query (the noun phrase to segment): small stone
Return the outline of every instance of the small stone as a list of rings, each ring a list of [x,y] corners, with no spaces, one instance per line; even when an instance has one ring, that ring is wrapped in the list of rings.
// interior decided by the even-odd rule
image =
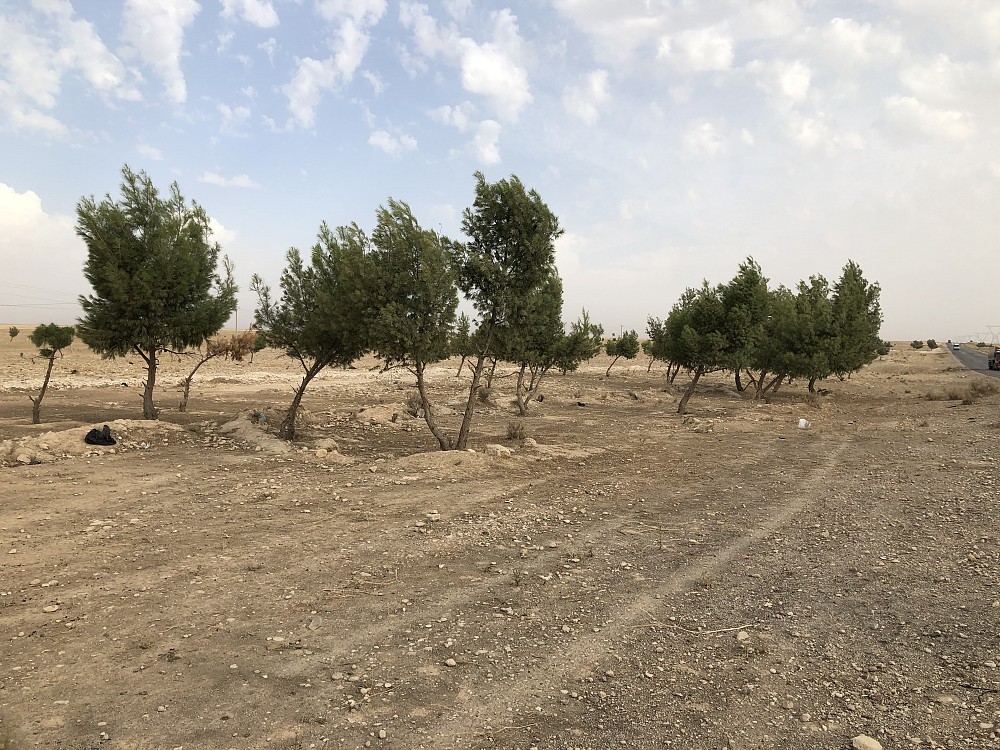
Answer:
[[[800,720],[804,723],[806,723],[811,722],[812,718],[810,713],[804,713],[800,715]]]
[[[867,735],[859,735],[852,738],[852,746],[853,750],[883,750],[881,743]]]
[[[161,705],[156,708],[157,712],[164,712],[168,709],[165,706]]]
[[[387,734],[386,730],[382,729],[380,729],[378,733],[378,737],[380,740],[384,740],[387,738]]]
[[[315,456],[320,459],[324,458],[328,455],[329,451],[325,448],[320,448],[315,451]]]
[[[51,613],[59,610],[59,606],[55,605],[50,605],[43,607],[42,611],[46,613]]]
[[[18,463],[27,465],[31,463],[31,459],[30,455],[26,454],[19,454],[16,459]]]
[[[738,642],[742,643],[748,641],[750,638],[750,634],[747,632],[742,630],[737,633],[736,638]]]
[[[455,667],[458,665],[457,664],[456,660],[452,658],[449,658],[445,660],[444,664],[449,667]]]

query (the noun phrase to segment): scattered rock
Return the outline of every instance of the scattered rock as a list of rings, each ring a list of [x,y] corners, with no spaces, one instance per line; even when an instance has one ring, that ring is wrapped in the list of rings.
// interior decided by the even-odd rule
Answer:
[[[853,750],[883,750],[883,747],[880,742],[866,735],[859,735],[852,738],[852,746]]]

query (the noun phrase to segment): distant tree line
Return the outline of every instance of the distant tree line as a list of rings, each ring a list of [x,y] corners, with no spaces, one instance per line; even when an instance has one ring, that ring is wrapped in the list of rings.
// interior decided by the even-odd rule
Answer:
[[[701,286],[687,289],[664,320],[649,317],[647,355],[668,364],[668,379],[673,382],[681,368],[692,375],[677,407],[682,415],[701,378],[709,372],[728,371],[733,374],[737,391],[752,387],[757,399],[777,392],[783,382],[795,378],[807,380],[810,393],[815,390],[815,382],[833,375],[844,378],[888,351],[889,344],[879,338],[882,320],[879,285],[867,282],[857,264],[850,260],[833,288],[823,276],[812,276],[792,290],[782,286],[770,289],[759,265],[749,257],[729,283],[712,286],[705,280]]]
[[[649,317],[646,343],[630,330],[604,344],[602,326],[592,323],[585,309],[573,323],[563,320],[563,286],[555,265],[554,242],[563,233],[557,218],[534,190],[527,189],[515,175],[492,184],[477,172],[474,201],[462,214],[463,243],[422,227],[406,203],[389,198],[375,213],[375,228],[368,234],[357,223],[331,228],[323,222],[308,254],[289,248],[276,292],[255,273],[250,285],[258,300],[253,331],[228,339],[212,339],[236,308],[236,290],[232,265],[212,240],[207,214],[197,203],[186,201],[175,182],[162,198],[146,174],[123,167],[120,200],[83,198],[77,206],[77,232],[89,250],[84,272],[94,292],[80,299],[84,312],[75,332],[90,348],[108,358],[137,353],[147,365],[142,408],[146,418],[157,418],[153,395],[159,358],[165,353],[191,354],[197,363],[185,381],[182,409],[186,407],[192,378],[203,363],[218,356],[240,359],[267,345],[282,350],[302,366],[302,378],[277,434],[294,439],[297,413],[308,384],[327,366],[348,366],[367,352],[375,355],[387,367],[402,366],[414,374],[423,418],[441,449],[466,449],[477,403],[488,395],[498,361],[515,366],[515,404],[525,416],[549,372],[570,372],[604,348],[613,361],[634,359],[641,348],[653,361],[667,362],[670,383],[682,368],[691,375],[677,410],[683,413],[700,379],[708,372],[729,370],[739,391],[753,386],[757,398],[775,392],[787,378],[807,378],[811,391],[816,381],[834,374],[845,377],[888,349],[880,338],[879,285],[868,283],[852,261],[832,288],[821,275],[800,283],[796,290],[770,288],[757,263],[749,258],[729,283],[687,289],[664,320]],[[428,366],[452,356],[460,357],[458,372],[472,372],[459,432],[447,435],[436,418],[426,382]],[[65,342],[51,331],[42,354],[52,360]],[[460,294],[473,305],[476,318],[457,314]]]

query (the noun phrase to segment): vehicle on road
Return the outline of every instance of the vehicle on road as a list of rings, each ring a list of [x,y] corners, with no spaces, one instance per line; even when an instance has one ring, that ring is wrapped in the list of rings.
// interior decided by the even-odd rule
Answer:
[[[1000,347],[994,347],[993,352],[988,355],[988,370],[996,370],[1000,369]]]
[[[962,345],[958,342],[953,342],[951,347],[955,350],[960,350]]]

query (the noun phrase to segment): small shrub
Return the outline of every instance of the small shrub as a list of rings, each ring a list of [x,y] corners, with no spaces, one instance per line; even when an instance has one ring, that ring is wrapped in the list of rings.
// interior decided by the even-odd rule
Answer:
[[[15,326],[11,326],[8,331],[11,341],[19,335],[19,329]],[[0,746],[0,750],[2,750],[2,746]]]
[[[920,340],[915,340],[911,342],[911,347],[916,350],[923,348],[924,344],[924,342]]]
[[[506,435],[507,440],[524,440],[526,436],[524,424],[521,420],[508,421]]]
[[[924,399],[932,401],[959,401],[964,405],[974,404],[978,399],[994,395],[1000,392],[1000,388],[995,383],[988,381],[975,381],[963,387],[955,385],[947,387],[941,390],[932,391],[925,394]]]
[[[927,340],[927,348],[933,350],[939,347],[935,339],[932,338]]]
[[[985,342],[981,341],[976,344],[977,348],[985,348],[988,346]]]
[[[422,408],[422,403],[419,392],[409,394],[406,400],[406,410],[411,416],[416,417],[418,416]]]

